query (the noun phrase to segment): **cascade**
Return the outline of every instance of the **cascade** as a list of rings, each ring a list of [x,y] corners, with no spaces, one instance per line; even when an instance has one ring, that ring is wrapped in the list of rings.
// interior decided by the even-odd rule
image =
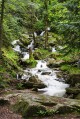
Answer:
[[[64,83],[65,82],[60,82],[58,79],[57,75],[56,74],[56,70],[48,68],[47,65],[46,61],[42,60],[38,60],[37,62],[37,66],[34,68],[26,68],[26,70],[24,70],[24,75],[23,73],[22,79],[30,80],[28,79],[32,76],[30,75],[35,75],[33,76],[37,75],[40,80],[45,84],[47,85],[47,87],[42,89],[38,89],[38,91],[42,92],[43,94],[53,96],[57,96],[61,97],[65,94],[66,90],[65,90],[68,86],[69,88],[69,85]],[[29,59],[29,53],[27,52],[21,52],[20,46],[19,45],[15,45],[17,41],[15,41],[13,42],[14,48],[13,47],[14,51],[16,51],[23,54],[22,60],[26,61],[24,60]],[[32,42],[27,46],[29,50],[29,48],[32,48],[33,50],[34,44],[33,39]],[[56,52],[55,48],[52,48],[52,52]],[[41,36],[43,35],[45,31],[44,31],[39,35]],[[18,79],[18,76],[17,77]]]

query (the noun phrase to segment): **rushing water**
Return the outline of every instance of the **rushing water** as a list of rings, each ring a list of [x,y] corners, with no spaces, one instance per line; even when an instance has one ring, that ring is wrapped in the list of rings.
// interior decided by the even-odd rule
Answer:
[[[26,69],[25,71],[26,73],[30,72],[31,74],[35,76],[36,74],[42,82],[47,85],[47,88],[42,89],[38,89],[38,91],[42,91],[44,94],[52,96],[57,96],[61,97],[65,94],[66,90],[64,89],[68,87],[68,84],[66,84],[63,82],[61,82],[57,81],[58,78],[56,74],[56,71],[51,69],[46,66],[46,62],[44,61],[39,60],[36,67],[31,69]],[[28,76],[24,75],[23,79],[27,79],[28,81],[29,77],[28,75],[26,75]],[[43,74],[44,72],[44,76]]]
[[[56,70],[53,70],[47,67],[46,62],[47,61],[42,60],[38,60],[37,62],[37,66],[34,68],[28,68],[25,70],[24,71],[24,75],[23,73],[22,79],[26,79],[27,80],[29,79],[31,75],[29,74],[35,75],[33,76],[37,75],[40,80],[45,84],[47,85],[47,87],[42,89],[38,89],[38,91],[40,91],[47,95],[54,96],[58,96],[60,97],[64,95],[66,91],[65,89],[70,85],[63,83],[65,82],[60,82],[57,80],[58,78],[56,74]],[[20,46],[17,44],[15,43],[18,41],[14,41],[13,43],[14,47],[13,49],[18,52],[23,54],[22,60],[26,61],[24,60],[29,59],[29,53],[27,52],[21,52]],[[33,39],[29,46],[27,47],[30,48],[30,46],[33,50],[33,43],[34,45]],[[52,52],[56,52],[55,48],[52,48]]]
[[[55,47],[52,47],[52,52],[56,52],[56,51]]]

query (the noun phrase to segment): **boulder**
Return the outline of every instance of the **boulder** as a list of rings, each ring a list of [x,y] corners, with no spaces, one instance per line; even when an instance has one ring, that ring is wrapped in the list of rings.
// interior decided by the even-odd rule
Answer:
[[[50,72],[42,72],[41,75],[50,75],[52,73]]]
[[[69,75],[67,81],[65,81],[69,84],[71,84],[69,85],[73,87],[78,83],[80,83],[80,74],[71,74],[73,75]]]
[[[67,94],[72,94],[76,95],[80,93],[80,89],[78,88],[67,88],[66,91]]]
[[[47,65],[48,67],[52,68],[56,68],[60,67],[63,62],[63,60],[57,61],[52,58],[48,60]]]
[[[33,87],[35,89],[41,89],[47,87],[46,85],[42,83],[37,83],[39,84],[34,84]]]
[[[22,115],[23,117],[23,118],[27,119],[28,117],[39,116],[39,117],[36,118],[40,118],[40,116],[46,116],[50,116],[58,114],[58,115],[60,114],[64,114],[62,115],[70,113],[71,115],[75,112],[79,113],[80,115],[80,100],[67,99],[67,98],[60,97],[48,96],[41,94],[36,93],[30,90],[21,90],[17,92],[16,93],[13,89],[13,93],[11,92],[5,95],[4,94],[4,99],[9,101],[10,102],[10,106],[12,106],[12,109],[16,112]]]
[[[37,75],[35,76],[31,76],[28,81],[30,82],[37,83],[41,83],[41,82],[38,77]]]

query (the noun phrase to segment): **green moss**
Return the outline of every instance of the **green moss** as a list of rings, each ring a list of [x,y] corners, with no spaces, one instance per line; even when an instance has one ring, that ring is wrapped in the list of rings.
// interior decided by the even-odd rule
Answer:
[[[18,113],[21,113],[22,115],[23,117],[27,111],[28,105],[29,105],[28,102],[27,102],[23,100],[20,100],[22,101],[18,101],[13,107],[13,110]]]
[[[65,64],[63,65],[62,65],[60,69],[63,71],[65,71],[69,73],[70,74],[80,74],[80,69],[76,67],[69,65]]]
[[[10,65],[14,66],[14,67],[16,67],[17,69],[19,69],[18,63],[17,63],[19,58],[18,55],[15,53],[12,48],[8,48],[7,50],[6,48],[2,48],[2,51],[3,51],[3,58],[4,58],[5,63],[7,65],[7,67],[9,67],[10,68]],[[9,64],[10,64],[10,65]]]
[[[19,69],[20,71],[20,68],[18,62],[18,55],[14,52],[12,48],[8,47],[10,48],[2,48],[3,55],[1,60],[0,58],[0,88],[5,88],[9,86],[9,84],[10,80],[14,79],[16,77],[16,73]]]
[[[36,67],[37,63],[37,61],[33,59],[29,59],[25,61],[27,62],[26,63],[27,67],[32,68]]]
[[[42,49],[36,49],[34,53],[35,55],[36,51],[39,55],[40,53],[40,59],[44,59],[48,57],[50,55],[50,51],[46,50],[48,49],[44,49],[40,48]]]

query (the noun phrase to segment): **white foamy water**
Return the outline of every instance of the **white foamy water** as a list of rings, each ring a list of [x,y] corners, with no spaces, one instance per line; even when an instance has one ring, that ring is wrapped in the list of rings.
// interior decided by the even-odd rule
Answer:
[[[29,54],[30,53],[26,52],[21,53],[23,54],[23,58],[21,59],[24,61],[28,59],[29,59]]]
[[[15,40],[10,44],[14,45],[18,43],[16,42],[19,42],[19,40]]]
[[[34,36],[37,37],[37,33],[35,32],[34,31]]]
[[[57,96],[61,97],[65,94],[66,90],[65,90],[68,86],[68,84],[63,83],[65,82],[60,82],[55,79],[58,79],[56,75],[56,71],[52,70],[46,66],[46,62],[44,61],[38,61],[38,63],[36,67],[36,68],[29,69],[31,70],[29,71],[26,69],[25,72],[30,72],[32,75],[37,75],[42,82],[47,85],[47,87],[43,89],[38,89],[38,91],[42,91],[44,94],[52,96]],[[42,73],[46,73],[45,75],[42,75]],[[49,73],[48,75],[47,73],[48,71]]]
[[[46,31],[42,31],[40,35],[41,36],[43,36],[45,32]]]
[[[54,46],[52,49],[52,52],[56,52],[56,50]]]
[[[21,50],[19,45],[15,45],[17,46],[14,46],[13,50],[17,52],[21,53]]]
[[[57,80],[58,78],[56,74],[56,71],[51,69],[47,67],[46,62],[42,60],[38,60],[40,61],[36,61],[38,62],[36,67],[34,68],[29,69],[29,68],[26,69],[24,75],[23,73],[22,79],[30,80],[29,79],[31,75],[37,75],[40,80],[45,84],[47,85],[47,87],[42,89],[39,89],[37,90],[43,92],[43,94],[52,96],[56,96],[61,97],[65,94],[66,90],[65,90],[68,86],[69,88],[69,85],[64,83],[65,82],[60,82]],[[24,60],[29,59],[29,53],[27,52],[21,52],[20,46],[19,45],[15,45],[16,44],[16,40],[13,44],[14,44],[14,48],[13,47],[14,51],[15,51],[23,54],[23,58],[20,59]],[[33,48],[34,41],[33,43],[33,40],[29,46],[28,44],[28,48],[31,48],[29,47]],[[52,48],[53,53],[54,52],[56,51],[55,48]]]
[[[28,49],[31,48],[32,48],[33,51],[34,45],[34,41],[32,39],[32,43],[31,41],[30,45],[28,45]]]

